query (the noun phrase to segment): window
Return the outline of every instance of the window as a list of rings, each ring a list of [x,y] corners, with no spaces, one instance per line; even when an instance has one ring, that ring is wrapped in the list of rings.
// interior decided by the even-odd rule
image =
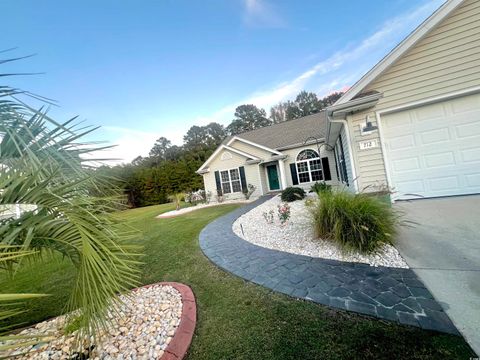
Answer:
[[[222,171],[221,170],[220,175],[222,190],[224,194],[239,192],[243,191],[242,190],[240,178],[239,169],[237,168],[235,169],[228,170]]]
[[[322,167],[322,163],[320,158],[317,152],[311,149],[307,149],[302,151],[298,154],[296,164],[299,183],[305,183],[323,180]]]

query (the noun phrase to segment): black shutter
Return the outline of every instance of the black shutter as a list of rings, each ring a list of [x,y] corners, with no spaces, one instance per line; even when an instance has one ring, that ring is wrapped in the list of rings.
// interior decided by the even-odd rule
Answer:
[[[296,165],[295,163],[291,163],[290,165],[290,169],[292,178],[292,181],[293,185],[298,185],[298,181]]]
[[[321,159],[322,163],[323,170],[324,172],[324,181],[326,181],[331,180],[331,176],[329,162],[328,157],[325,157]]]
[[[240,168],[239,166],[240,182],[241,180],[242,191],[246,192],[247,191],[247,184],[245,175],[245,171],[243,166],[241,166]]]
[[[215,178],[217,191],[221,191],[221,187],[220,176],[219,171],[215,171]]]

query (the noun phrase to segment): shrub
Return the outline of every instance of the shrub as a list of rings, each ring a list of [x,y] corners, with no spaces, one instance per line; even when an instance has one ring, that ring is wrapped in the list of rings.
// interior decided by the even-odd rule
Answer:
[[[287,202],[292,202],[298,200],[304,199],[306,195],[305,191],[301,188],[297,187],[287,187],[286,189],[282,191],[281,198],[282,201]]]
[[[289,219],[291,215],[291,213],[290,206],[286,203],[282,203],[284,204],[278,205],[278,217],[280,221],[281,225],[285,225],[286,223]]]
[[[254,192],[255,192],[256,188],[254,185],[250,184],[248,184],[247,188],[243,189],[243,193],[245,197],[246,200],[250,200],[249,199]]]
[[[349,251],[357,251],[361,253],[370,253],[376,250],[383,245],[392,243],[396,228],[399,218],[396,212],[387,204],[364,194],[353,194],[346,191],[333,193],[329,192],[321,193],[318,206],[313,210],[314,224],[316,233],[319,237],[324,238],[331,239],[338,243],[342,249]]]
[[[274,220],[274,210],[270,210],[267,212],[263,212],[263,216],[267,224],[273,224]]]
[[[311,192],[314,192],[318,194],[319,195],[324,192],[331,192],[332,188],[331,185],[329,185],[324,182],[316,182],[311,188]]]

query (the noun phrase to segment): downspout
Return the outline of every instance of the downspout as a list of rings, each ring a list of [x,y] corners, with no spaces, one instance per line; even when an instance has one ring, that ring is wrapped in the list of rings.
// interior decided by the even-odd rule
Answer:
[[[352,182],[355,192],[358,192],[357,178],[356,171],[353,159],[354,155],[350,136],[349,131],[348,124],[347,120],[343,119],[339,119],[335,120],[330,118],[330,117],[327,111],[326,115],[329,128],[327,133],[328,135],[327,141],[329,140],[330,132],[330,122],[335,123],[340,123],[344,125],[347,139],[346,138],[349,154],[349,158],[351,167],[352,175]]]

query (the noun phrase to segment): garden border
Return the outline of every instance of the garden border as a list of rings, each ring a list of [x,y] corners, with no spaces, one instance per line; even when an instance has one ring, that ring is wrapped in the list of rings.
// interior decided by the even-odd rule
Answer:
[[[435,300],[430,292],[411,269],[383,267],[373,267],[367,264],[347,262],[304,256],[261,247],[238,237],[232,230],[232,226],[236,219],[253,208],[272,198],[272,196],[266,196],[216,219],[203,228],[199,236],[199,244],[204,255],[220,268],[246,280],[293,297],[311,301],[338,309],[351,311],[382,319],[436,331],[459,335],[458,331],[439,303]]]
[[[176,289],[181,294],[182,300],[182,312],[179,325],[175,331],[173,338],[164,351],[164,354],[157,360],[180,360],[184,358],[192,342],[196,324],[196,304],[195,297],[191,288],[184,284],[176,282],[160,282],[156,283],[150,284],[134,289],[135,290],[142,288],[147,288],[159,285],[162,286],[170,286]]]

